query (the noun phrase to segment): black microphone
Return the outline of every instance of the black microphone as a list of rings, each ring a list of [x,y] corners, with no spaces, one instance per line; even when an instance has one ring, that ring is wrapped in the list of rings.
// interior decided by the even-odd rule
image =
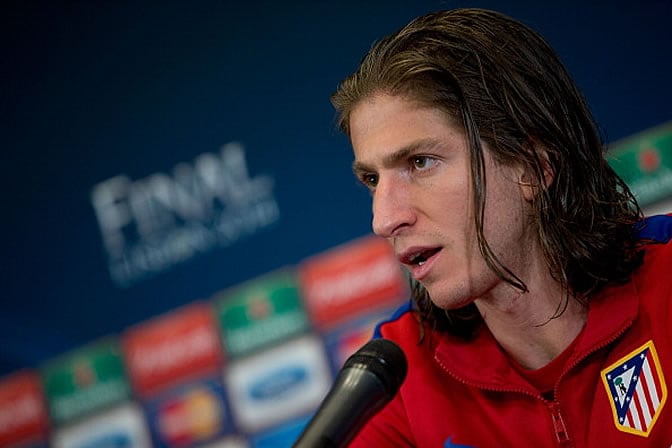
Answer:
[[[361,429],[369,419],[379,411],[394,397],[405,378],[407,371],[407,363],[403,351],[392,341],[385,339],[372,339],[346,360],[331,389],[315,414],[293,446],[293,448],[344,448]]]

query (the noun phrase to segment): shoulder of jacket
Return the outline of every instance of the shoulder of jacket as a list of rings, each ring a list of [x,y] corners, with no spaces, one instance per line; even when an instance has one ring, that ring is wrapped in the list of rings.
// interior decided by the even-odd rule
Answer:
[[[635,226],[635,229],[638,235],[641,240],[653,243],[668,244],[672,238],[672,214],[668,214],[666,215],[657,215],[647,217]]]
[[[423,324],[419,312],[411,299],[401,306],[388,318],[379,322],[375,328],[373,338],[383,338],[388,339],[399,344],[402,348],[411,349],[418,346],[431,330],[427,326]]]

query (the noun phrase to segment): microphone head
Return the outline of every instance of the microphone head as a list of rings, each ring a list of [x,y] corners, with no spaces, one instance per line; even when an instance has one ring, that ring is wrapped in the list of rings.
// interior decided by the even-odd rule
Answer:
[[[364,369],[376,375],[379,379],[390,396],[395,394],[405,379],[407,371],[407,363],[405,355],[399,346],[388,339],[378,338],[370,341],[363,346],[356,352],[348,358],[344,364],[343,369],[352,368]]]

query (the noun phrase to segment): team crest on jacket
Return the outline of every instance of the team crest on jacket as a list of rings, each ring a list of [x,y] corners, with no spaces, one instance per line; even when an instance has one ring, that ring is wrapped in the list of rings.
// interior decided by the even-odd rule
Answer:
[[[666,402],[667,392],[665,381],[653,341],[647,343],[633,351],[602,371],[601,375],[608,394],[611,398],[611,403],[615,424],[619,430],[636,435],[647,437],[657,420]]]

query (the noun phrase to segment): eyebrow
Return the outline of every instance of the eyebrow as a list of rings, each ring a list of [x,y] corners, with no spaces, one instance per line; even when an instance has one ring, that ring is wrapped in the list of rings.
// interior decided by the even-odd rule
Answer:
[[[384,157],[382,163],[382,167],[391,167],[397,165],[399,161],[404,160],[420,150],[427,150],[440,145],[441,141],[431,138],[421,139],[413,142]],[[355,175],[376,171],[367,164],[355,160],[352,165],[352,170]]]

